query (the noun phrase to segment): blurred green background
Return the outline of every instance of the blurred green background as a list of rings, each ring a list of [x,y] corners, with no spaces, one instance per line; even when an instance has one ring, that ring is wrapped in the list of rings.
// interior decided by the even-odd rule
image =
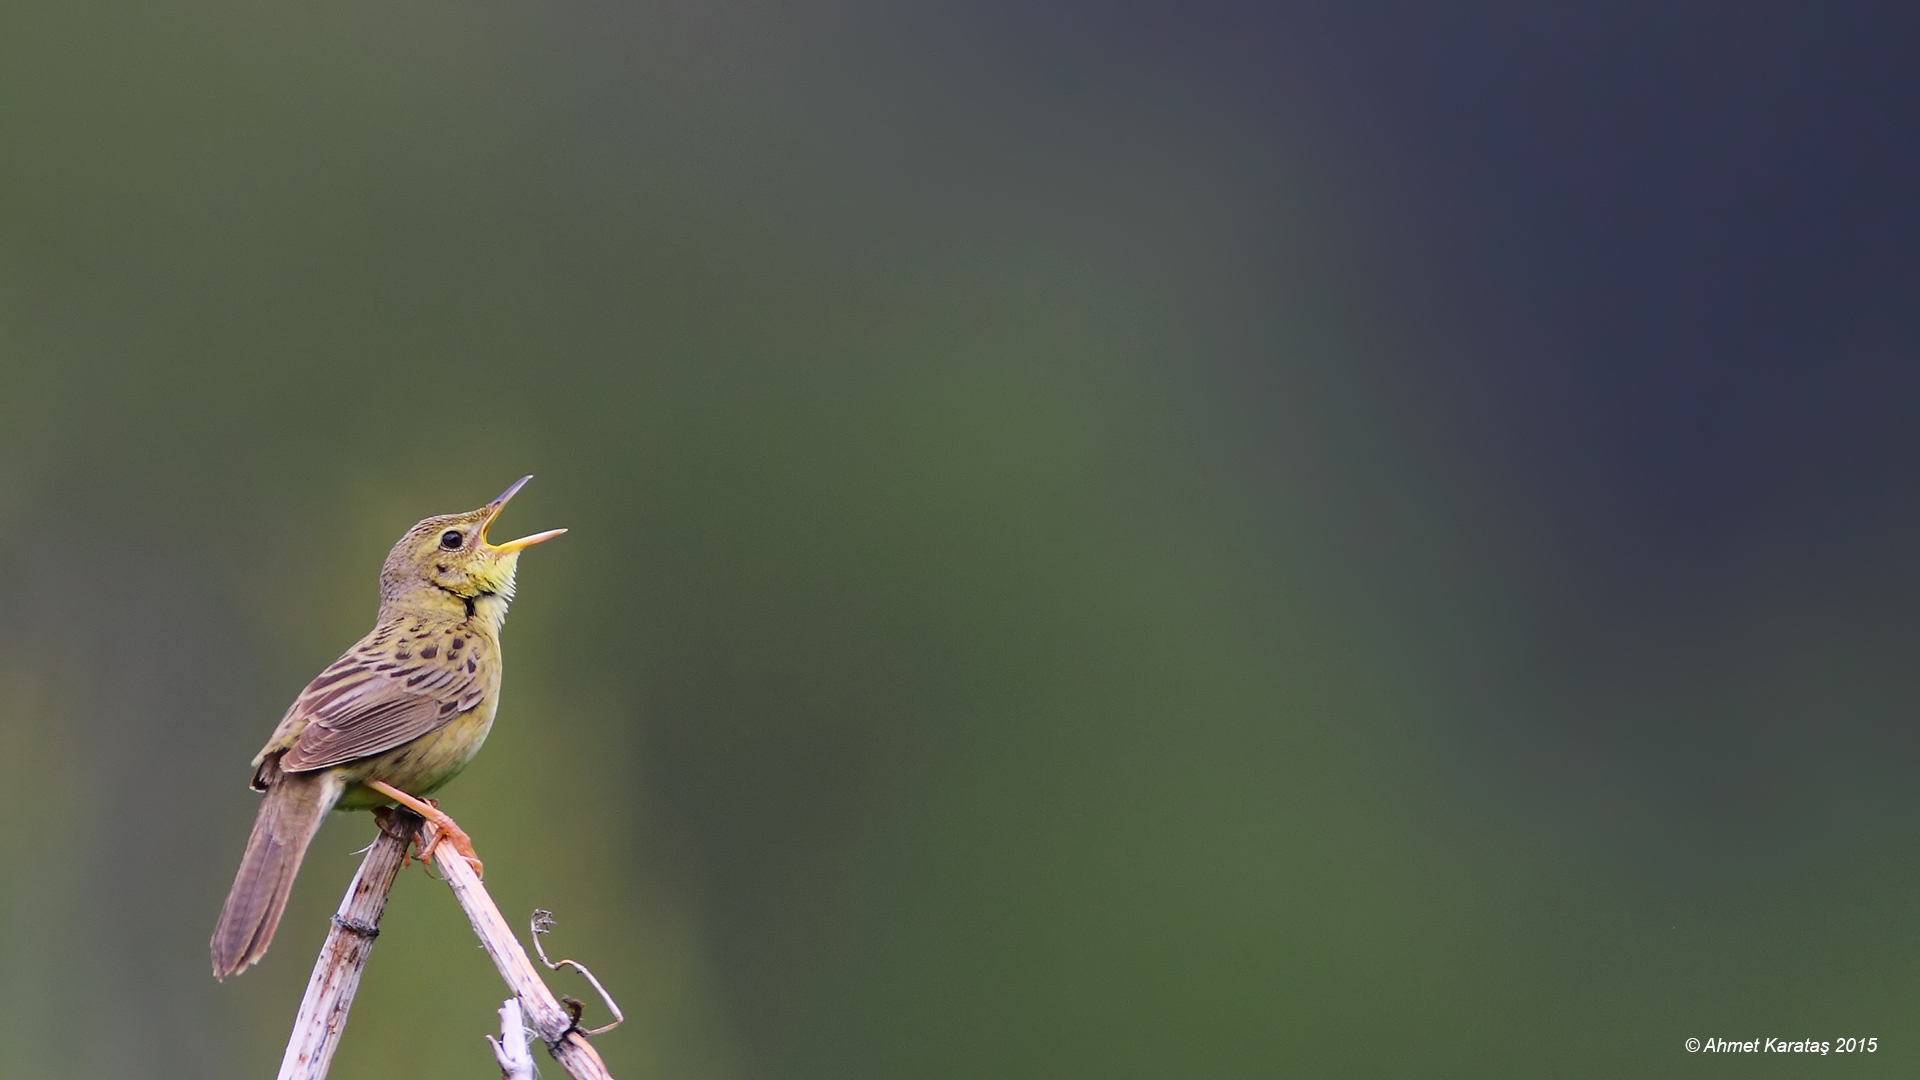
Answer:
[[[1781,135],[1734,135],[1698,184],[1658,168],[1721,118],[1713,101],[1647,132],[1557,111],[1587,69],[1513,57],[1582,37],[1468,7],[1218,8],[690,4],[22,4],[0,14],[0,987],[0,1077],[244,1077],[274,1069],[318,941],[373,824],[341,814],[320,835],[268,960],[225,985],[209,978],[205,945],[256,807],[246,764],[298,688],[370,625],[385,550],[418,517],[472,508],[532,471],[502,530],[572,529],[523,560],[500,718],[486,751],[443,801],[475,837],[508,917],[554,909],[557,949],[595,967],[630,1018],[597,1044],[620,1077],[1617,1076],[1805,1070],[1806,1062],[1690,1057],[1685,1037],[1878,1037],[1877,1057],[1823,1061],[1821,1075],[1911,1071],[1920,1037],[1913,752],[1910,290],[1856,258],[1853,284],[1806,292],[1863,247],[1809,250],[1790,224],[1830,187],[1778,184],[1723,212],[1724,177],[1817,151]],[[334,1075],[483,1078],[500,986],[443,887],[410,870],[398,886]],[[1722,60],[1756,81],[1802,77],[1730,52],[1707,17],[1659,32],[1640,94],[1695,102],[1677,73]],[[1612,149],[1662,146],[1612,217]],[[1599,53],[1643,29],[1644,5],[1601,26]],[[1912,210],[1855,231],[1897,252]],[[1756,249],[1806,276],[1756,278]],[[1766,218],[1771,245],[1721,242]],[[1847,68],[1846,39],[1809,63]]]

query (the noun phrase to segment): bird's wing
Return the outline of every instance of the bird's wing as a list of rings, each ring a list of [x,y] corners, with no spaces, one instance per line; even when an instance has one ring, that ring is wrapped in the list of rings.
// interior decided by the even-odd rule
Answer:
[[[262,757],[284,745],[278,764],[281,771],[300,772],[330,767],[383,753],[430,732],[480,704],[485,697],[485,685],[466,655],[420,656],[397,646],[370,651],[357,647],[315,678],[292,705]]]

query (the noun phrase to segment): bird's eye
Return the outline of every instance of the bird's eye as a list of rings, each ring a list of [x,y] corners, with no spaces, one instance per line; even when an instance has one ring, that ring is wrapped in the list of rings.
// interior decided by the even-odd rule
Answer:
[[[465,540],[463,534],[457,530],[447,530],[440,539],[441,547],[451,550],[460,548]]]

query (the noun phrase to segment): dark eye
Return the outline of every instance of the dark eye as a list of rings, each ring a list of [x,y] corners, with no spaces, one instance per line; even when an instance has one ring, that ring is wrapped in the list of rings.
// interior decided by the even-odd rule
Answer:
[[[463,534],[457,530],[449,530],[441,535],[440,542],[442,547],[450,550],[460,548],[465,540]]]

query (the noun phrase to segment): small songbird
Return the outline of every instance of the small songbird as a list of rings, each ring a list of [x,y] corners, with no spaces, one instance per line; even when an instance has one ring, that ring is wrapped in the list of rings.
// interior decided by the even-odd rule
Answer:
[[[423,810],[420,800],[456,776],[475,756],[495,719],[501,676],[500,630],[513,594],[519,552],[567,531],[557,528],[498,545],[487,542],[487,528],[530,477],[523,477],[486,506],[463,514],[430,517],[413,526],[392,549],[382,569],[377,623],[371,632],[312,681],[293,703],[253,763],[252,789],[266,793],[242,861],[211,941],[213,973],[220,979],[238,973],[264,956],[277,927],[303,856],[329,809],[375,809],[400,803]],[[472,847],[444,815],[429,811],[464,856],[473,857]]]

